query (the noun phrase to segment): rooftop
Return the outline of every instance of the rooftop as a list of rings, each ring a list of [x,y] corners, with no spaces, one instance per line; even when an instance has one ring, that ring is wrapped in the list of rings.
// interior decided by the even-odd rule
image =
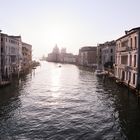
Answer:
[[[134,33],[140,31],[140,27],[135,27],[137,28],[133,28],[127,31],[125,31],[125,35],[121,37],[116,40],[117,41],[127,36],[129,36],[129,35]]]
[[[95,46],[84,46],[86,47],[82,47],[79,51],[96,51],[97,49],[97,47]]]

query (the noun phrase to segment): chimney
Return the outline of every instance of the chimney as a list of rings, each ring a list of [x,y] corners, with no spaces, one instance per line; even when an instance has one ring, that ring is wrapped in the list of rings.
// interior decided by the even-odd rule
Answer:
[[[128,31],[126,29],[125,34],[128,34]]]

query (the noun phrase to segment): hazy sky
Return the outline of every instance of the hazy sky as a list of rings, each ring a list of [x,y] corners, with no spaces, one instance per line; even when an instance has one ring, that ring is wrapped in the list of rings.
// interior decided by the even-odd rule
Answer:
[[[78,54],[79,47],[90,45],[95,46],[99,43],[103,43],[117,38],[123,35],[125,30],[140,26],[140,0],[0,0],[0,29],[5,33],[13,35],[21,35],[23,41],[32,44],[33,48],[33,56],[36,57],[44,55],[52,51],[52,49],[57,43],[59,47],[66,47],[68,52],[73,52],[71,53]]]

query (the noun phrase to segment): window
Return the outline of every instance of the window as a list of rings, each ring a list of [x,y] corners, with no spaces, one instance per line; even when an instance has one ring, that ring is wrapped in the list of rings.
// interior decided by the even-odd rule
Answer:
[[[121,69],[119,67],[118,71],[118,75],[120,79],[121,77]]]
[[[130,40],[130,48],[132,48],[132,37]]]
[[[127,70],[126,75],[126,80],[128,80],[128,78],[129,72]]]
[[[137,48],[137,37],[135,35],[135,48]]]
[[[3,47],[1,47],[1,53],[3,53]]]
[[[12,63],[16,61],[16,56],[11,56],[11,61]]]
[[[135,86],[135,74],[133,74],[133,83]]]
[[[121,47],[121,43],[118,44],[119,48]]]
[[[127,65],[128,57],[126,54],[125,56],[121,56],[121,64],[123,64]]]
[[[132,55],[130,55],[130,67],[132,64]]]
[[[129,72],[129,80],[131,83],[131,72]]]
[[[136,67],[136,55],[134,55],[134,67]]]
[[[127,47],[128,45],[128,40],[124,40],[126,41],[121,42],[121,47]]]
[[[113,56],[111,56],[110,59],[111,62],[113,62]]]

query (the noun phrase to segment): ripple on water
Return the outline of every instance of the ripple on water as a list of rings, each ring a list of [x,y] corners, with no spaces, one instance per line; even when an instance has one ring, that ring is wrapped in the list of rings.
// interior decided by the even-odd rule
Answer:
[[[82,70],[75,66],[71,65],[63,65],[60,69],[55,63],[49,63],[43,62],[42,66],[37,68],[34,74],[29,74],[21,79],[21,81],[14,84],[7,89],[2,89],[0,92],[0,139],[4,140],[11,139],[24,139],[28,140],[33,139],[62,140],[90,140],[103,139],[107,140],[118,139],[135,139],[140,138],[139,132],[140,128],[140,116],[140,112],[136,105],[136,101],[135,97],[127,94],[126,90],[117,86],[112,80],[106,79],[105,83],[101,78],[97,78],[93,73],[88,71]]]

